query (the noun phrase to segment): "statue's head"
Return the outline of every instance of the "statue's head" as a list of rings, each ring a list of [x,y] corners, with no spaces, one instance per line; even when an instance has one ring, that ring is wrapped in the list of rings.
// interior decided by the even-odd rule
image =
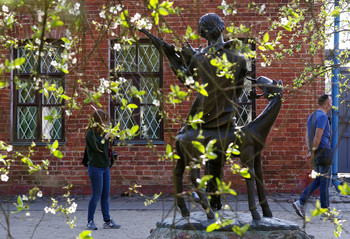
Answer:
[[[214,40],[218,39],[221,35],[225,28],[225,24],[217,14],[213,13],[208,13],[206,14],[200,18],[199,23],[198,29],[200,36],[208,40]]]

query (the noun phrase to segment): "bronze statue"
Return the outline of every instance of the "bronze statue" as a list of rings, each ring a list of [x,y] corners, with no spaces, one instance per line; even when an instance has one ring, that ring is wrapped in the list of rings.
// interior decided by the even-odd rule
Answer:
[[[278,114],[281,104],[281,95],[274,93],[279,93],[283,90],[277,86],[277,82],[263,77],[257,78],[257,84],[263,91],[265,97],[271,100],[269,104],[261,115],[240,131],[241,141],[236,138],[237,128],[235,121],[235,115],[237,111],[236,103],[243,90],[244,80],[246,76],[246,61],[243,55],[236,50],[234,41],[224,42],[222,34],[225,28],[224,23],[216,14],[210,13],[203,16],[199,22],[199,34],[208,41],[208,47],[201,49],[194,49],[188,44],[179,52],[172,46],[150,34],[145,29],[140,30],[150,38],[155,46],[167,57],[174,72],[183,84],[190,77],[197,81],[201,78],[202,84],[206,84],[206,89],[208,96],[198,94],[191,108],[187,119],[201,112],[203,122],[196,129],[187,123],[179,132],[176,139],[176,149],[179,156],[175,169],[176,199],[183,217],[190,215],[183,197],[179,196],[183,191],[183,176],[186,166],[192,164],[200,159],[201,154],[193,145],[192,141],[198,141],[206,146],[211,139],[216,139],[215,150],[216,158],[209,160],[206,164],[206,174],[213,175],[213,179],[208,183],[207,191],[213,193],[217,190],[216,179],[222,179],[226,156],[226,150],[231,142],[236,142],[240,147],[242,164],[249,168],[250,178],[246,180],[248,192],[249,208],[252,214],[253,219],[261,219],[256,209],[254,187],[254,180],[256,175],[259,200],[263,210],[263,216],[272,217],[265,195],[262,177],[260,154],[264,146],[268,134]],[[221,209],[220,196],[213,196],[210,205],[205,192],[198,189],[200,177],[200,167],[191,167],[191,181],[199,197],[199,201],[206,211],[208,219],[214,218],[213,209]]]

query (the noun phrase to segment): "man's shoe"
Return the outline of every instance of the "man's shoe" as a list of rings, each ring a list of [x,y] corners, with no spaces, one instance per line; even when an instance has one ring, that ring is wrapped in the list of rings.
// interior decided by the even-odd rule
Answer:
[[[305,218],[305,206],[301,204],[299,200],[298,200],[293,203],[293,207],[295,210],[297,214],[298,215],[303,218]]]
[[[339,215],[337,215],[333,213],[330,213],[329,211],[324,213],[320,216],[321,221],[322,220],[326,220],[328,219],[334,221],[335,219],[340,220],[342,219],[342,216],[338,214]]]
[[[86,227],[86,229],[93,230],[97,230],[97,228],[93,221],[89,221]]]
[[[106,222],[103,224],[103,228],[106,229],[119,229],[121,226],[117,224],[111,219],[109,222]]]

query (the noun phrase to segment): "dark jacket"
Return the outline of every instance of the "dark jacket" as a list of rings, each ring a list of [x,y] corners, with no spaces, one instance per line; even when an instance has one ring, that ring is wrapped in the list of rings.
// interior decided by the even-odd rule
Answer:
[[[94,133],[92,129],[89,129],[86,134],[86,144],[88,159],[88,165],[95,167],[102,168],[108,167],[110,163],[108,159],[108,140],[104,138],[105,134],[101,135],[98,133]]]

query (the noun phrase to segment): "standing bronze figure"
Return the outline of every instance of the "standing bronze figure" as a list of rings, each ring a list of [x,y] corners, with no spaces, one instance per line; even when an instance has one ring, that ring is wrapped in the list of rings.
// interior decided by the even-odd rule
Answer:
[[[267,136],[278,114],[281,104],[281,95],[279,94],[282,90],[275,81],[262,77],[256,80],[258,85],[264,91],[264,96],[271,101],[262,114],[239,132],[241,140],[237,140],[237,127],[235,123],[235,115],[237,111],[237,101],[242,92],[246,75],[246,58],[236,50],[234,41],[224,42],[222,34],[225,28],[224,23],[216,14],[210,13],[203,16],[199,22],[199,34],[208,41],[208,47],[201,49],[194,49],[189,45],[183,48],[181,52],[177,52],[174,47],[148,33],[145,29],[141,29],[152,41],[155,46],[168,58],[173,71],[181,82],[188,84],[189,77],[196,81],[201,80],[209,96],[198,94],[190,110],[187,119],[201,113],[203,122],[195,129],[190,124],[186,124],[179,132],[176,139],[176,149],[179,156],[174,173],[176,187],[177,203],[183,216],[190,216],[184,198],[179,195],[183,192],[183,176],[186,166],[194,163],[198,165],[202,154],[193,146],[193,141],[198,141],[204,145],[214,139],[216,140],[215,149],[216,158],[209,160],[206,164],[206,174],[214,176],[208,183],[207,191],[213,193],[217,190],[216,179],[222,179],[226,156],[226,150],[231,142],[235,142],[239,145],[241,152],[241,161],[244,166],[248,167],[251,178],[246,180],[248,192],[249,208],[252,214],[253,219],[259,220],[260,216],[256,209],[255,201],[254,180],[256,176],[259,200],[263,210],[263,216],[272,217],[266,198],[262,178],[260,154],[265,144]],[[213,209],[221,209],[220,196],[213,196],[210,205],[204,190],[198,190],[200,178],[200,167],[191,167],[191,181],[199,197],[199,201],[206,211],[208,219],[214,218]]]

